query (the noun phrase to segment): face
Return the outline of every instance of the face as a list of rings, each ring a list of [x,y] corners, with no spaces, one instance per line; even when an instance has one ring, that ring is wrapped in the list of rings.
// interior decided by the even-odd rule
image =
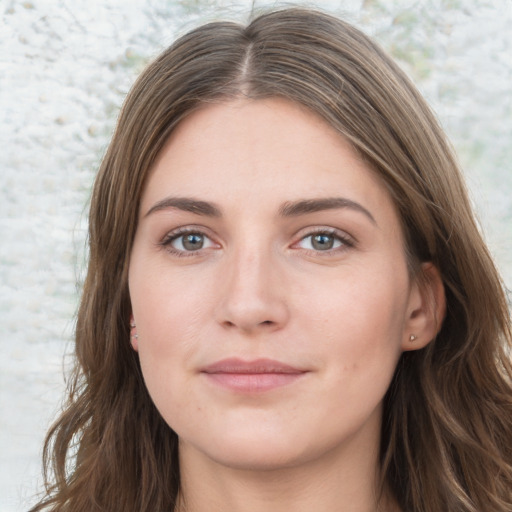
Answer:
[[[409,277],[399,219],[385,187],[342,137],[317,117],[285,99],[245,100],[210,105],[192,114],[175,130],[152,170],[141,202],[139,223],[130,260],[129,287],[138,338],[135,344],[148,390],[161,415],[180,437],[180,449],[223,465],[248,468],[265,468],[294,465],[363,447],[378,448],[382,401],[402,351],[406,347],[418,306],[418,289]]]

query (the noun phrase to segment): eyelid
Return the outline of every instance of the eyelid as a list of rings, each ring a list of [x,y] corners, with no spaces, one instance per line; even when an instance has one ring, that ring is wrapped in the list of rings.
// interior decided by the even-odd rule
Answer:
[[[158,243],[158,245],[162,247],[170,253],[176,256],[182,257],[197,256],[209,250],[219,248],[222,246],[217,242],[208,229],[203,226],[191,225],[187,225],[176,228],[166,233]],[[211,242],[211,246],[199,249],[195,251],[189,251],[177,249],[172,246],[172,242],[181,237],[188,234],[197,234],[203,236]]]
[[[348,249],[356,246],[357,240],[346,232],[339,229],[327,226],[314,226],[310,227],[304,228],[298,232],[294,238],[296,241],[292,243],[291,248],[294,249],[301,249],[315,254],[316,255],[331,255]],[[307,238],[319,234],[324,234],[335,237],[343,244],[339,247],[323,251],[311,249],[304,249],[298,246],[298,244]]]
[[[294,237],[294,242],[289,246],[293,249],[301,250],[316,255],[322,255],[327,256],[337,254],[357,245],[357,240],[345,231],[329,226],[309,226],[300,230]],[[199,225],[187,225],[175,228],[165,234],[157,244],[175,256],[197,256],[209,250],[222,248],[222,245],[216,239],[215,235],[212,235],[211,230]],[[211,246],[192,251],[181,250],[173,247],[171,243],[178,238],[188,234],[198,234],[205,237],[211,242]],[[341,246],[324,250],[325,251],[298,247],[303,240],[318,234],[324,234],[335,237],[341,242]]]

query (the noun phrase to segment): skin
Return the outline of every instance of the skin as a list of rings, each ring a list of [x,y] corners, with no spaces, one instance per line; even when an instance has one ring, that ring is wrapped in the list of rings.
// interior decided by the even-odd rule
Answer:
[[[389,194],[374,172],[361,160],[346,141],[315,115],[282,99],[240,100],[206,106],[192,114],[176,128],[153,168],[142,198],[139,221],[130,261],[129,286],[138,339],[132,338],[133,348],[138,351],[146,385],[161,415],[180,437],[181,508],[190,512],[203,511],[376,511],[377,502],[379,434],[382,417],[382,401],[402,351],[422,348],[434,337],[443,306],[442,284],[434,267],[424,263],[422,271],[429,274],[429,291],[419,286],[408,270],[399,218]],[[290,365],[299,371],[299,376],[269,389],[225,387],[203,370],[213,363],[235,357],[245,362],[265,358]],[[344,202],[316,205],[317,211],[310,211],[298,202],[342,198]],[[393,510],[391,501],[382,500],[379,510]],[[437,310],[427,297],[436,297]]]

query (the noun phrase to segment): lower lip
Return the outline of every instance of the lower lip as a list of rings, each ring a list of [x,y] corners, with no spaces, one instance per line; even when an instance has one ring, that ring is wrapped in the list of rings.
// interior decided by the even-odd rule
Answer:
[[[306,374],[304,371],[299,373],[260,373],[256,374],[224,373],[205,373],[208,379],[221,386],[237,392],[250,393],[255,393],[268,391],[288,385],[296,381]]]

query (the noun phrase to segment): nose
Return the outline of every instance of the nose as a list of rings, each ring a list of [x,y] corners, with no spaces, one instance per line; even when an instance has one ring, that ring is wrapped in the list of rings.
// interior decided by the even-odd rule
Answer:
[[[270,254],[266,255],[256,251],[245,251],[241,250],[226,262],[225,272],[221,277],[222,282],[220,286],[221,293],[216,308],[217,321],[225,328],[237,329],[247,334],[254,334],[260,332],[270,332],[282,328],[287,322],[289,318],[289,312],[286,297],[286,287],[284,286],[282,273]]]

